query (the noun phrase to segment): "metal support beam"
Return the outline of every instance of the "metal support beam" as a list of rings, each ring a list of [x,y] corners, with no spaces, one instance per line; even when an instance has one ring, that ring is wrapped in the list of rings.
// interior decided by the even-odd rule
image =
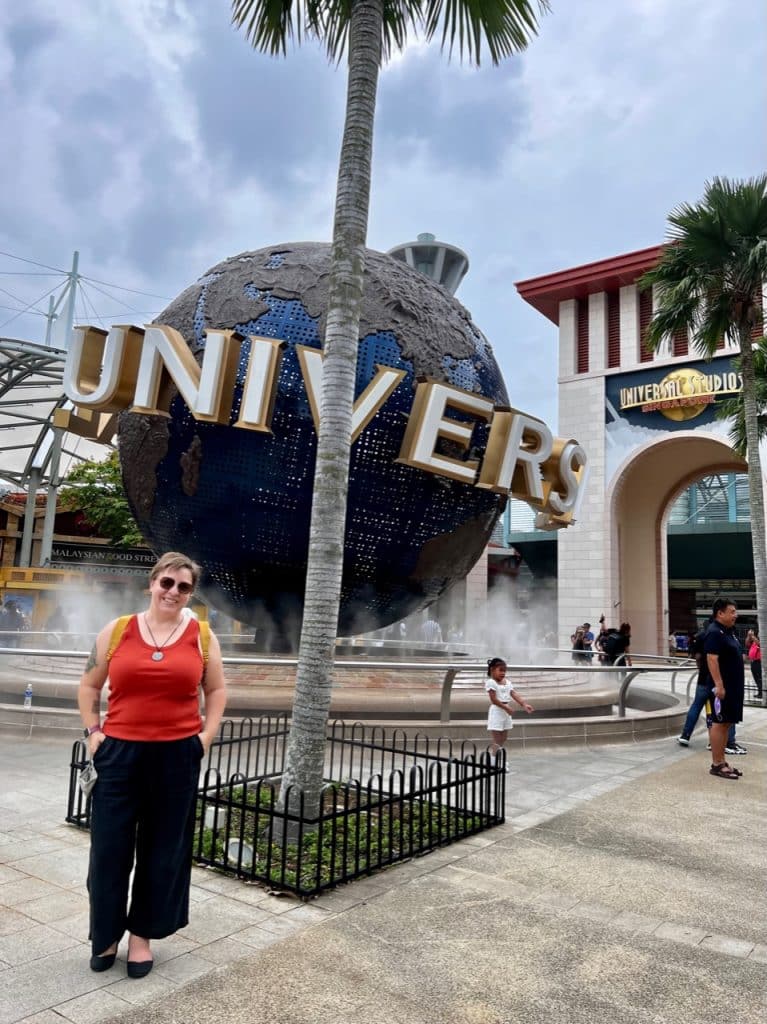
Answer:
[[[72,268],[69,274],[68,292],[64,315],[63,337],[61,340],[61,347],[68,351],[74,319],[76,293],[79,280],[78,268],[79,264],[79,252],[75,251],[73,254]]]
[[[63,431],[61,428],[53,427],[53,443],[51,453],[49,471],[49,482],[47,492],[43,530],[39,561],[40,566],[44,567],[50,563],[52,551],[52,544],[58,492]]]
[[[25,509],[20,560],[20,567],[31,567],[31,556],[34,525],[34,515],[36,504],[36,494],[42,479],[42,469],[36,466],[31,469],[28,481],[27,498]]]

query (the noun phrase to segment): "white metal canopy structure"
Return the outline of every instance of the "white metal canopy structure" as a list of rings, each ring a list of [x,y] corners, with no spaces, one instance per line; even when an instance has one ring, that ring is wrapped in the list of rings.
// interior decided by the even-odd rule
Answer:
[[[0,484],[28,492],[21,557],[22,564],[29,565],[33,529],[36,491],[43,486],[47,487],[42,563],[50,549],[58,486],[75,462],[104,456],[104,446],[53,426],[54,411],[59,408],[72,408],[64,393],[62,380],[66,351],[20,340],[0,338]]]

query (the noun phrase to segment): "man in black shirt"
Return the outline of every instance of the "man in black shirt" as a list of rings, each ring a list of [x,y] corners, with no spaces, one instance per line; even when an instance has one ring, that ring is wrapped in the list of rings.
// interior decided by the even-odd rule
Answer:
[[[613,665],[619,663],[630,667],[632,663],[630,655],[631,629],[629,622],[622,622],[618,630],[608,630],[608,634],[603,643],[602,648],[606,657],[606,662]]]
[[[736,780],[742,774],[728,765],[725,758],[725,749],[729,728],[742,720],[744,693],[744,670],[742,649],[734,630],[738,609],[729,598],[721,597],[714,602],[712,620],[704,638],[704,649],[707,667],[713,683],[713,692],[707,703],[707,723],[710,727],[710,738],[712,753],[711,774],[723,778]]]
[[[692,734],[701,712],[713,694],[714,684],[708,668],[704,647],[706,634],[713,621],[711,618],[708,625],[696,634],[690,630],[688,648],[688,656],[694,659],[698,668],[698,675],[695,693],[681,733],[677,740],[680,746],[689,747]],[[736,725],[732,724],[729,730],[725,750],[725,755],[745,755],[748,751],[736,741]]]

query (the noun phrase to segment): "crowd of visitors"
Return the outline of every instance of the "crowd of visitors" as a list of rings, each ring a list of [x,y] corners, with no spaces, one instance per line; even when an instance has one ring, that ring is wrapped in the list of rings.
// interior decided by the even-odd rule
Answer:
[[[619,628],[607,627],[604,615],[599,618],[600,631],[595,637],[589,621],[577,626],[571,637],[573,660],[577,662],[590,662],[593,658],[596,650],[600,664],[607,665],[623,664],[631,666],[631,659],[629,651],[631,639],[631,628],[628,622],[621,623]]]

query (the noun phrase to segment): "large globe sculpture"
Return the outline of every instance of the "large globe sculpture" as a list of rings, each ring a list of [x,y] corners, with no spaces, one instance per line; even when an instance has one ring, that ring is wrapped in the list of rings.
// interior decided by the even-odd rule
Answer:
[[[178,330],[200,360],[207,328],[236,329],[240,334],[281,338],[285,344],[270,434],[196,421],[176,392],[168,418],[125,413],[120,418],[119,448],[126,491],[134,515],[154,551],[182,550],[203,564],[202,593],[213,606],[260,629],[278,645],[294,641],[299,629],[305,580],[316,434],[295,345],[322,348],[331,248],[325,244],[284,244],[238,255],[212,268],[156,318]],[[508,405],[506,390],[488,342],[459,303],[434,282],[391,257],[368,250],[355,394],[361,394],[381,363],[405,371],[406,376],[352,446],[339,632],[345,635],[382,627],[430,604],[470,570],[484,548],[506,500],[501,496],[397,462],[418,376],[428,375]],[[231,420],[237,419],[249,345],[243,343]],[[489,427],[478,422],[473,436],[478,450],[483,449]]]

